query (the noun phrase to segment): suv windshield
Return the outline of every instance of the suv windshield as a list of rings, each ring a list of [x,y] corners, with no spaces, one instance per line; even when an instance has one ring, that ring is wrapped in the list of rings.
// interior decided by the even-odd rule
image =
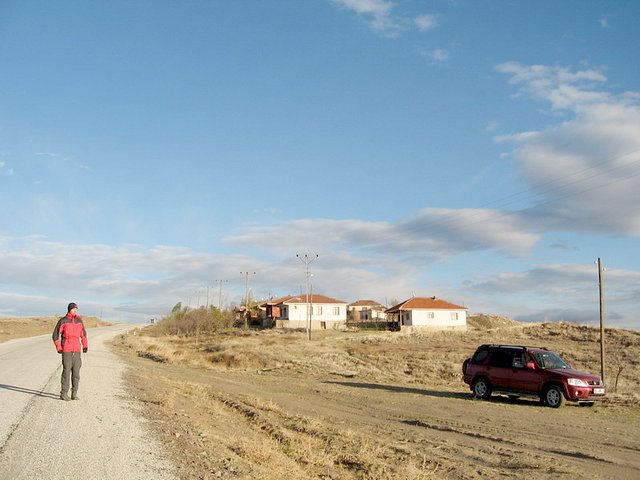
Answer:
[[[537,351],[535,352],[531,352],[534,356],[541,368],[546,369],[566,369],[570,368],[568,364],[559,356],[553,352],[545,351]]]

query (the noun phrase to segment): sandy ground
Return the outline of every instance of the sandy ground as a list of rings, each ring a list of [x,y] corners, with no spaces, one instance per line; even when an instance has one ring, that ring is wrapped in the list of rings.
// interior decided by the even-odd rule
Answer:
[[[546,408],[531,400],[510,401],[500,396],[487,401],[474,400],[456,371],[464,357],[471,354],[476,344],[488,338],[508,339],[514,335],[519,343],[541,344],[540,336],[548,336],[551,346],[583,365],[596,356],[591,331],[571,329],[572,339],[547,329],[521,333],[489,332],[390,339],[389,335],[327,338],[305,343],[303,334],[295,338],[274,334],[250,335],[227,347],[219,337],[202,340],[192,348],[201,352],[210,364],[199,364],[185,354],[186,344],[176,341],[172,348],[185,356],[162,363],[138,356],[139,338],[122,339],[117,349],[129,362],[128,388],[144,407],[143,412],[170,450],[181,478],[310,479],[421,479],[535,478],[540,479],[577,478],[625,479],[640,478],[640,408],[635,394],[610,395],[608,400],[591,408],[568,404],[560,409]],[[234,354],[237,361],[242,350],[246,357],[275,357],[277,361],[262,361],[258,368],[228,360]],[[639,336],[625,336],[626,351],[638,365]],[[633,390],[636,371],[628,371],[627,389]],[[226,355],[227,366],[219,364],[221,349]],[[255,344],[255,350],[247,354],[248,344]],[[590,353],[579,350],[584,343]],[[157,352],[156,361],[165,358]],[[157,346],[148,350],[160,352]]]

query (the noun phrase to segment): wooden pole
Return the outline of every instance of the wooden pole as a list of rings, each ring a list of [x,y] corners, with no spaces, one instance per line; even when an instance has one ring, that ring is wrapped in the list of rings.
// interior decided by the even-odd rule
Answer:
[[[601,258],[598,258],[597,262],[598,266],[599,290],[599,307],[600,313],[599,317],[600,323],[600,343],[601,375],[601,379],[604,384],[605,381],[605,360],[604,337],[605,330],[604,327],[604,303],[603,290],[604,286],[603,269]]]

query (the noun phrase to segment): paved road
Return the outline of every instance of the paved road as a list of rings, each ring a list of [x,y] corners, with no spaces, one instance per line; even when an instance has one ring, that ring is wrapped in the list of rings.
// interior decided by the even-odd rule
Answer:
[[[166,459],[160,444],[150,436],[137,409],[142,408],[126,397],[121,378],[126,368],[117,356],[110,351],[109,345],[114,336],[126,330],[129,325],[88,329],[90,351],[82,356],[83,361],[79,394],[80,400],[67,402],[59,400],[61,365],[60,355],[56,353],[49,335],[11,341],[0,344],[0,480],[33,479],[87,480],[96,479],[130,479],[169,480],[177,478],[174,466]]]

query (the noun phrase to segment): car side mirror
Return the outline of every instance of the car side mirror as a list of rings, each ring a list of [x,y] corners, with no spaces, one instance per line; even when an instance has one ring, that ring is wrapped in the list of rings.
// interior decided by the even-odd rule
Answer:
[[[535,370],[536,368],[535,363],[532,361],[530,361],[526,363],[526,364],[527,369]]]

